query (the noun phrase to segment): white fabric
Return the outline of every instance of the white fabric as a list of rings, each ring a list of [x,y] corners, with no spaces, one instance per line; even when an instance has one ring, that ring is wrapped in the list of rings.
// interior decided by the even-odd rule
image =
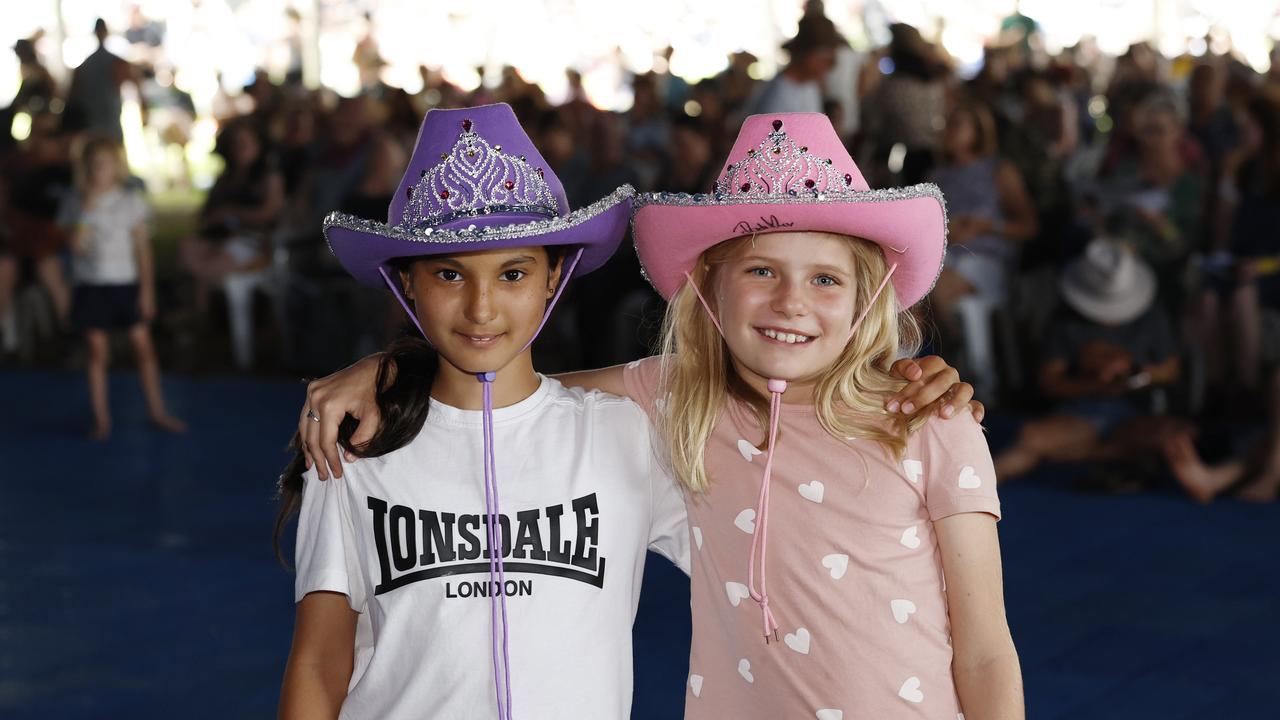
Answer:
[[[518,404],[495,410],[495,452],[502,518],[509,519],[512,547],[506,556],[513,716],[522,719],[629,718],[632,692],[631,634],[647,548],[657,551],[689,572],[689,537],[682,493],[655,459],[647,417],[633,401],[566,387],[545,377],[536,392]],[[358,613],[355,666],[342,718],[432,718],[450,720],[497,718],[492,660],[489,598],[475,593],[488,587],[484,514],[481,412],[455,409],[432,401],[424,428],[409,445],[387,455],[344,464],[342,480],[321,482],[307,472],[298,530],[296,599],[316,590],[344,593]],[[378,592],[385,572],[394,589]],[[386,560],[380,562],[377,537],[382,538]],[[541,542],[525,543],[535,527]]]
[[[119,188],[98,197],[92,209],[84,209],[81,198],[74,196],[68,199],[60,211],[60,223],[75,231],[74,225],[87,225],[87,235],[83,251],[72,253],[72,275],[77,284],[118,285],[138,282],[138,271],[133,236],[134,229],[148,220],[149,212],[144,198],[138,193]]]
[[[786,76],[785,72],[780,72],[765,84],[750,104],[751,110],[749,114],[763,114],[799,112],[821,113],[823,109],[823,100],[822,89],[818,81],[797,83]]]
[[[858,94],[859,77],[868,54],[856,51],[847,45],[842,45],[836,49],[836,61],[832,69],[823,80],[824,94],[838,101],[841,106],[844,121],[837,129],[842,138],[850,138],[859,128],[860,114],[861,110]]]

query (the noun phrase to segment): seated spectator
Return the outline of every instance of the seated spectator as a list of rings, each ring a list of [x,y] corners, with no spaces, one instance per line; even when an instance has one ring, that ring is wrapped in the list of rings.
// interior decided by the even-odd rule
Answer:
[[[1235,407],[1253,408],[1263,373],[1263,347],[1271,343],[1264,342],[1265,313],[1280,314],[1280,210],[1280,100],[1260,94],[1250,101],[1239,119],[1242,143],[1225,157],[1217,225],[1230,251],[1212,254],[1203,265],[1205,284],[1197,307],[1198,335],[1204,338],[1210,386],[1222,386],[1229,372],[1238,394],[1224,397]]]
[[[71,291],[60,254],[67,244],[67,237],[56,221],[59,204],[73,183],[67,138],[59,133],[59,117],[48,111],[34,115],[29,136],[3,166],[3,183],[0,187],[0,278],[0,320],[8,312],[15,290],[20,262],[26,258],[34,264],[36,275],[48,294],[60,323],[67,322],[71,301]]]
[[[1179,377],[1179,360],[1170,321],[1154,300],[1157,292],[1154,273],[1143,261],[1116,241],[1101,239],[1090,243],[1083,257],[1072,262],[1061,276],[1060,293],[1068,309],[1053,324],[1046,343],[1046,355],[1038,373],[1041,391],[1059,404],[1050,416],[1024,424],[1014,445],[995,457],[996,475],[1003,481],[1026,474],[1045,461],[1094,461],[1139,460],[1157,458],[1165,439],[1187,428],[1181,421],[1151,414],[1147,388],[1173,384]]]
[[[264,267],[269,263],[269,233],[284,206],[284,187],[282,178],[273,158],[266,152],[258,132],[246,118],[227,123],[218,139],[217,150],[227,164],[210,191],[201,212],[197,234],[182,239],[179,250],[183,266],[196,279],[196,307],[202,314],[207,307],[209,291],[233,273],[250,271]]]
[[[1002,302],[1006,295],[1006,270],[1017,251],[1017,243],[1031,238],[1038,232],[1035,211],[1018,171],[1008,162],[996,156],[995,124],[990,112],[980,105],[964,103],[949,114],[943,140],[941,165],[931,172],[931,180],[939,185],[947,199],[949,219],[947,260],[932,297],[938,316],[947,322],[958,298],[975,294],[993,303]]]
[[[1202,211],[1203,181],[1183,152],[1185,137],[1179,109],[1173,98],[1165,93],[1155,93],[1146,98],[1135,110],[1134,124],[1137,144],[1137,157],[1120,163],[1104,191],[1104,213],[1117,223],[1116,231],[1155,272],[1158,289],[1158,302],[1170,314],[1179,313],[1184,291],[1186,262],[1199,237]]]

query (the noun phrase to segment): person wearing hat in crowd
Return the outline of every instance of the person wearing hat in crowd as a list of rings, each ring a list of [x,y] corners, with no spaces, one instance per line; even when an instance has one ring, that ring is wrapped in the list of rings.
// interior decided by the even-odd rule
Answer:
[[[821,113],[824,108],[824,94],[823,83],[836,64],[838,48],[847,44],[834,25],[820,10],[816,12],[806,12],[799,22],[797,34],[781,46],[789,53],[789,59],[785,67],[759,89],[756,96],[748,103],[749,112],[753,114],[787,112],[806,112]]]
[[[1092,240],[1082,255],[1067,266],[1060,279],[1060,293],[1066,307],[1051,324],[1039,373],[1040,390],[1059,404],[1052,415],[1023,424],[1015,443],[995,457],[996,475],[1005,481],[1026,474],[1045,461],[1111,461],[1157,459],[1166,440],[1186,430],[1186,423],[1175,418],[1151,414],[1150,388],[1173,384],[1180,377],[1178,352],[1171,321],[1156,302],[1156,277],[1152,269],[1127,246],[1108,238]]]
[[[344,481],[321,484],[300,453],[281,478],[282,506],[275,539],[293,511],[298,510],[296,628],[281,699],[281,717],[419,718],[424,717],[629,718],[631,694],[631,634],[647,547],[688,569],[688,534],[681,494],[653,460],[646,417],[631,401],[568,388],[534,370],[528,348],[569,279],[598,269],[613,253],[625,232],[634,190],[625,185],[588,207],[570,212],[562,185],[505,104],[427,113],[416,147],[384,223],[333,212],[323,226],[330,247],[345,269],[364,284],[388,286],[424,337],[403,340],[380,358],[376,403],[383,424],[367,442],[355,444],[343,433],[344,448],[360,457],[344,464]],[[317,425],[321,417],[312,406],[300,421]]]

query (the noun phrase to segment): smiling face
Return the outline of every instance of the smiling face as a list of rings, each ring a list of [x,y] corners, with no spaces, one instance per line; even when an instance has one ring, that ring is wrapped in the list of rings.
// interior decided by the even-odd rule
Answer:
[[[416,316],[428,340],[441,353],[443,371],[451,368],[466,374],[501,370],[517,357],[533,336],[559,280],[560,265],[549,265],[547,250],[541,246],[510,249],[498,249],[416,259],[401,276],[408,297],[412,300]]]
[[[738,373],[750,384],[762,389],[769,378],[784,379],[795,385],[812,385],[840,356],[847,343],[855,314],[855,260],[848,237],[822,233],[782,233],[761,234],[752,241],[744,242],[716,267],[713,288],[726,341]]]

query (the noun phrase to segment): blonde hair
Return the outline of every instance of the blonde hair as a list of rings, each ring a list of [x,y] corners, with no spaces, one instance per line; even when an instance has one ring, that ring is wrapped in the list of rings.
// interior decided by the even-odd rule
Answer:
[[[129,178],[129,171],[122,145],[113,139],[105,136],[94,136],[85,141],[76,154],[76,160],[73,170],[73,179],[76,187],[82,191],[86,188],[89,180],[93,158],[101,152],[110,155],[116,166],[115,185],[123,185]]]
[[[665,393],[668,399],[658,424],[666,443],[672,470],[689,489],[699,492],[707,490],[710,481],[705,466],[705,447],[722,415],[730,410],[729,399],[743,403],[762,429],[768,424],[769,401],[750,386],[735,372],[727,346],[687,282],[672,297],[662,325],[660,398]],[[921,329],[911,313],[901,312],[891,284],[885,287],[836,361],[822,375],[815,388],[814,406],[820,423],[826,432],[842,443],[851,438],[879,441],[895,458],[904,452],[908,435],[927,420],[924,407],[908,418],[898,417],[886,424],[883,397],[899,390],[906,382],[891,375],[889,370],[900,352],[914,356],[921,344]],[[832,235],[847,242],[854,257],[855,318],[860,315],[889,270],[880,248],[869,241],[842,235]],[[705,298],[709,296],[719,268],[753,238],[742,237],[720,243],[705,251],[690,274]]]

